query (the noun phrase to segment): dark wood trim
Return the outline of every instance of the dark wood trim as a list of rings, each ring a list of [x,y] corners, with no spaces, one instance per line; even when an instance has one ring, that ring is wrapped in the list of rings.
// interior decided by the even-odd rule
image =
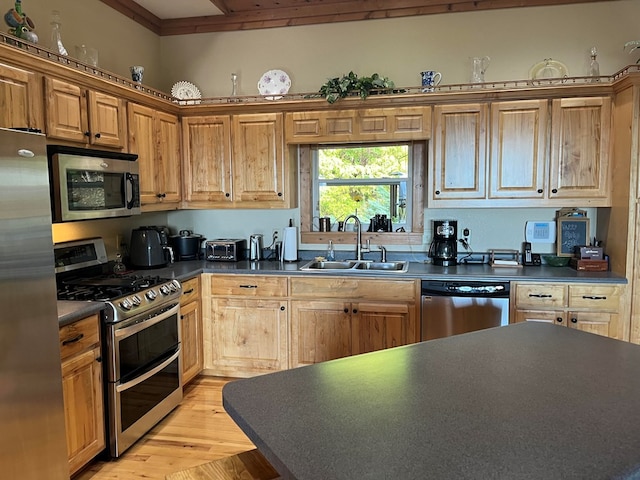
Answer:
[[[301,4],[293,0],[280,3],[287,6],[272,8],[251,5],[251,9],[247,6],[245,10],[235,9],[231,6],[232,0],[211,0],[214,5],[222,11],[224,15],[170,19],[160,19],[131,0],[100,0],[160,36],[259,29],[378,19],[393,18],[511,8],[561,5],[615,0],[529,0],[525,1],[517,0],[379,0],[365,2],[358,0],[323,2],[308,2]]]

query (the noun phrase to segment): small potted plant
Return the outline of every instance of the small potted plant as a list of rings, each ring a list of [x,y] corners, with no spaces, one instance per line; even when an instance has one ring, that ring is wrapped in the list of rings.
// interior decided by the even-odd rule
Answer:
[[[320,88],[319,92],[331,104],[335,102],[339,99],[350,95],[357,94],[364,100],[373,92],[380,93],[387,93],[394,88],[394,82],[390,80],[386,77],[382,77],[376,73],[369,77],[359,77],[351,70],[349,74],[330,79]]]

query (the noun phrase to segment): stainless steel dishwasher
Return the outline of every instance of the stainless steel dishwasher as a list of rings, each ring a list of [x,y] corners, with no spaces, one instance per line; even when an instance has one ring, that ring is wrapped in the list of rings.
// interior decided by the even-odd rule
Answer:
[[[455,335],[498,326],[507,325],[509,321],[509,282],[486,282],[422,280],[421,310],[421,335],[423,341]]]

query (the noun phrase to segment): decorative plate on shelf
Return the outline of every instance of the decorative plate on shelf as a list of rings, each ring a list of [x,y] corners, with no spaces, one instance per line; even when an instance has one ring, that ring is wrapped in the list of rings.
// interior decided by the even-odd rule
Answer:
[[[201,98],[201,93],[197,87],[193,84],[185,81],[181,81],[174,84],[171,90],[172,96],[181,100],[196,100]]]
[[[261,95],[265,95],[268,100],[276,100],[282,98],[281,95],[288,93],[291,85],[291,81],[287,73],[281,70],[269,70],[263,74],[258,83],[258,90]],[[280,94],[280,96],[272,96],[275,94]]]
[[[533,80],[537,80],[558,79],[559,82],[563,78],[568,76],[568,70],[565,64],[550,58],[547,58],[532,67],[529,73],[529,77]]]

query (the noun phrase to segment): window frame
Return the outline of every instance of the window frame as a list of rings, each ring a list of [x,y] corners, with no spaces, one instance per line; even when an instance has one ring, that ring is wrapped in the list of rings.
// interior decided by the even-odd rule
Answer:
[[[407,222],[397,226],[403,226],[409,225],[412,230],[412,223],[413,191],[411,187],[413,180],[413,150],[411,147],[412,142],[408,141],[397,142],[350,144],[317,145],[312,150],[312,174],[311,178],[312,182],[312,219],[319,218],[320,185],[324,184],[337,186],[340,185],[358,185],[358,184],[370,186],[379,185],[385,186],[394,184],[398,185],[404,181],[407,185]],[[406,177],[392,178],[359,178],[354,180],[346,179],[319,179],[319,160],[319,151],[322,149],[335,148],[339,149],[393,146],[406,145],[408,150],[408,164],[409,170]],[[362,218],[363,223],[362,228],[368,228],[368,218]],[[397,227],[395,222],[393,225],[394,232]],[[313,224],[311,228],[313,231]]]
[[[424,230],[424,197],[425,171],[427,160],[427,141],[409,141],[412,158],[412,195],[413,201],[411,209],[412,232],[366,232],[367,225],[363,225],[362,238],[363,242],[370,240],[372,244],[385,245],[422,245]],[[357,235],[353,232],[321,232],[313,231],[313,213],[315,209],[313,202],[313,149],[317,149],[320,145],[312,144],[298,145],[298,154],[300,181],[300,234],[301,244],[324,244],[331,240],[335,243],[354,243]],[[348,146],[349,142],[341,144]]]

